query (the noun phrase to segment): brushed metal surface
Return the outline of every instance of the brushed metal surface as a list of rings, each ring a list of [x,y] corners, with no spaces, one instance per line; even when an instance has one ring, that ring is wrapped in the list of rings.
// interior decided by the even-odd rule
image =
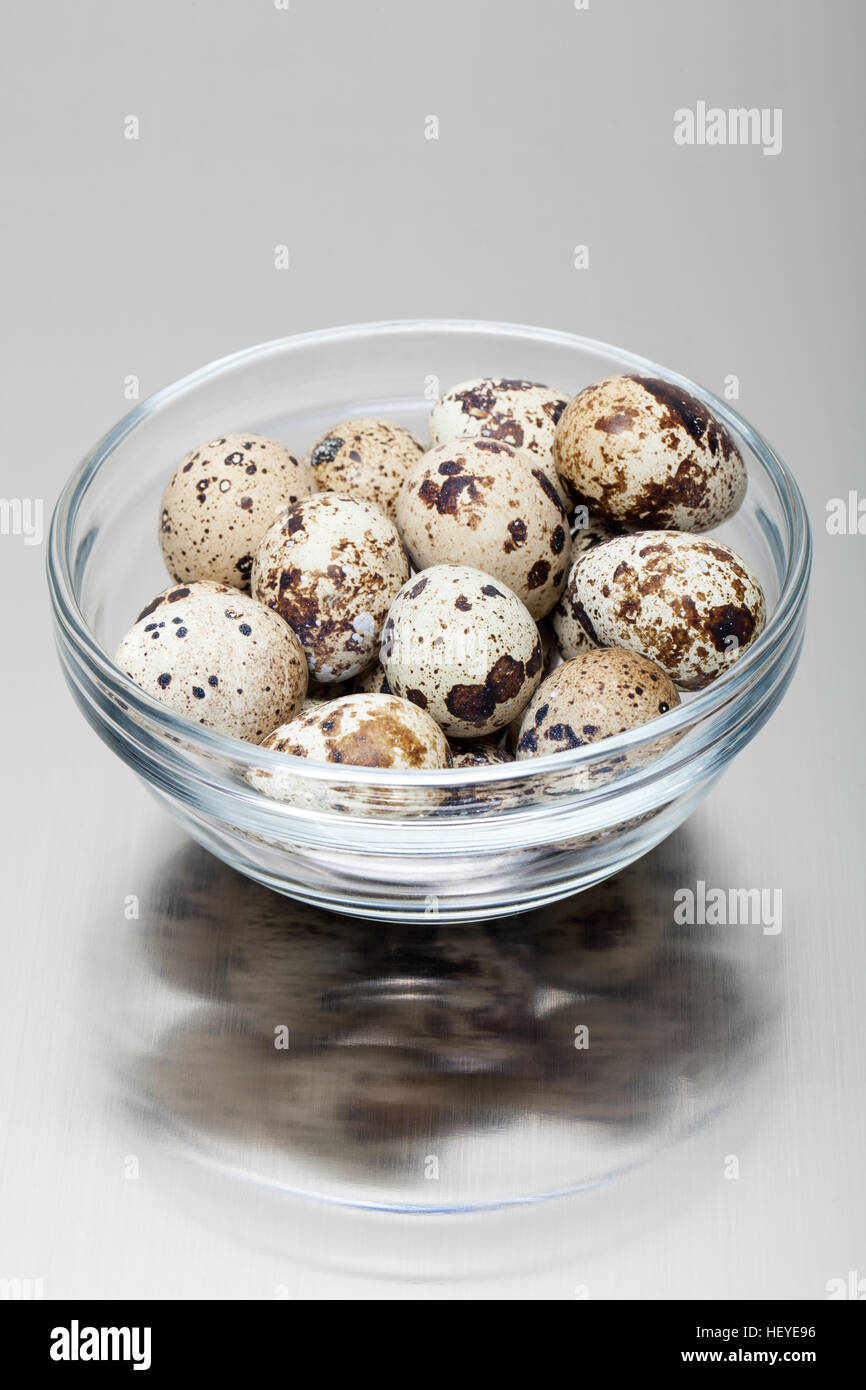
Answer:
[[[860,410],[864,223],[858,58],[865,18],[856,3],[619,3],[406,7],[327,4],[120,7],[16,7],[0,90],[16,137],[3,162],[14,217],[4,225],[3,497],[51,501],[77,458],[127,408],[135,377],[142,395],[224,351],[280,334],[338,322],[433,312],[547,323],[629,345],[720,389],[736,374],[740,408],[786,456],[807,495],[817,544],[810,626],[800,672],[779,711],[684,829],[617,881],[538,919],[448,929],[360,925],[298,907],[246,884],[187,842],[81,720],[63,688],[50,643],[40,546],[19,533],[0,536],[3,585],[4,957],[0,978],[0,1277],[49,1296],[501,1298],[816,1297],[866,1263],[864,1208],[863,640],[864,536],[827,533],[826,502],[864,487]],[[699,101],[784,109],[784,149],[676,147],[672,111]],[[766,889],[764,917],[743,926],[676,922],[677,892]],[[41,81],[33,85],[20,51],[37,54]],[[575,245],[589,245],[589,269],[574,270]],[[290,246],[290,270],[274,269],[276,246]],[[139,117],[139,140],[123,138],[128,115]],[[428,115],[439,116],[439,140],[424,139]],[[578,1027],[589,1027],[589,1053],[574,1047]]]

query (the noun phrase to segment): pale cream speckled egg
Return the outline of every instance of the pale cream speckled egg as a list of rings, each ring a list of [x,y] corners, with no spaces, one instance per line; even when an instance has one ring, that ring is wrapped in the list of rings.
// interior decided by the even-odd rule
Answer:
[[[252,576],[252,595],[278,612],[297,634],[306,654],[312,678],[323,683],[347,680],[363,671],[376,657],[382,628],[391,603],[409,575],[409,566],[395,526],[377,506],[341,494],[323,493],[298,501],[264,537],[255,555]]]
[[[432,445],[449,443],[457,439],[480,436],[504,442],[533,455],[553,483],[563,502],[567,505],[567,497],[558,477],[552,455],[553,440],[557,423],[568,402],[569,395],[542,384],[507,378],[478,378],[460,383],[442,395],[432,408],[429,426]]]
[[[746,493],[747,477],[744,463],[730,432],[697,398],[665,380],[641,376],[614,376],[584,389],[572,399],[558,421],[552,451],[559,476],[575,502],[582,503],[603,520],[635,527],[702,531],[716,526],[736,513]]]
[[[395,424],[367,417],[345,421],[333,427],[315,443],[310,452],[310,461],[318,488],[322,491],[334,491],[352,496],[378,506],[394,520],[397,494],[411,464],[424,452],[423,447],[407,430]]]
[[[248,590],[252,558],[261,539],[287,505],[317,490],[310,464],[298,460],[283,444],[250,432],[220,436],[188,453],[179,463],[167,483],[161,503],[159,540],[167,570],[177,581],[210,580]]]
[[[451,766],[451,754],[445,735],[432,718],[415,704],[392,695],[359,694],[344,696],[324,704],[274,730],[262,743],[265,748],[322,763],[398,769],[441,769]]]
[[[437,565],[410,580],[395,599],[384,628],[380,658],[393,692],[425,708],[450,737],[479,739],[507,726],[526,704],[542,678],[542,651],[538,628],[526,608],[507,587],[484,572],[466,566]]]
[[[233,587],[202,581],[168,588],[148,604],[119,645],[115,663],[143,689],[180,714],[229,735],[256,742],[277,724],[292,719],[303,704],[307,687],[307,665],[298,639],[282,618]]]
[[[679,694],[668,676],[653,662],[635,653],[607,647],[580,654],[557,667],[541,685],[524,713],[516,749],[517,761],[593,744],[661,716],[680,702]]]
[[[551,611],[562,591],[570,562],[571,541],[564,508],[548,477],[532,457],[498,441],[474,437],[434,447],[412,465],[397,500],[397,523],[414,567],[422,571],[432,565],[452,563],[474,566],[509,586],[536,619]]]
[[[761,632],[766,620],[766,605],[759,582],[735,551],[710,538],[676,531],[662,532],[646,531],[613,539],[588,551],[574,563],[565,600],[572,616],[598,645],[624,647],[656,661],[682,689],[698,689],[708,684],[732,664]]]

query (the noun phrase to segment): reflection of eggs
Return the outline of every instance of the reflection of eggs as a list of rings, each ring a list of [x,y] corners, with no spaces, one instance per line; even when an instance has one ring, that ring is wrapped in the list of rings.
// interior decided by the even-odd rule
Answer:
[[[669,382],[649,377],[614,376],[584,389],[569,402],[557,425],[553,453],[559,476],[575,502],[583,503],[602,520],[636,526],[702,531],[718,525],[735,514],[745,495],[748,480],[743,460],[727,428],[695,397]]]
[[[579,557],[572,570],[563,604],[595,643],[640,652],[661,666],[682,689],[698,689],[712,682],[760,634],[766,619],[765,602],[759,583],[736,552],[710,538],[678,532],[642,532],[608,541]]]

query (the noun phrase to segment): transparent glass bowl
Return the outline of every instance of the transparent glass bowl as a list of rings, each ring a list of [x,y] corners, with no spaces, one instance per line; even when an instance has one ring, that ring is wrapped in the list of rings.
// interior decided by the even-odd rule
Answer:
[[[767,720],[793,675],[803,638],[811,547],[804,501],[787,468],[760,435],[726,404],[689,380],[630,353],[569,334],[516,325],[430,320],[357,325],[270,342],[206,366],[140,404],[96,446],[64,488],[52,520],[47,568],[58,646],[66,679],[81,709],[103,739],[139,774],[192,836],[222,860],[275,890],[357,915],[397,920],[428,916],[467,920],[512,913],[553,901],[604,879],[649,850],[684,820],[725,766]],[[727,423],[748,465],[749,489],[742,510],[714,534],[743,555],[763,583],[769,614],[766,629],[726,674],[656,722],[598,745],[491,768],[408,773],[312,763],[263,750],[184,720],[142,691],[115,667],[109,655],[144,604],[167,584],[156,535],[160,495],[171,468],[189,448],[220,433],[251,429],[303,451],[330,425],[349,416],[383,416],[425,437],[430,402],[442,389],[471,376],[498,375],[543,381],[568,393],[615,372],[643,372],[676,383],[697,395]],[[277,801],[256,791],[256,772],[272,773],[286,799]]]

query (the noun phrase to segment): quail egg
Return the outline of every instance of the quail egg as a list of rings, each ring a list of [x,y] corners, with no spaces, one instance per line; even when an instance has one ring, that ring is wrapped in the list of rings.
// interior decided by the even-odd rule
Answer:
[[[413,565],[420,571],[432,565],[454,563],[472,565],[509,586],[536,619],[551,611],[563,589],[570,559],[571,542],[565,511],[547,475],[532,457],[494,439],[474,438],[433,447],[411,467],[397,499],[397,523]]]
[[[608,647],[584,653],[564,662],[541,685],[524,713],[516,748],[517,760],[563,751],[594,743],[646,723],[679,704],[681,698],[669,677],[652,661],[636,653]]]
[[[253,555],[262,537],[286,506],[317,490],[312,469],[278,442],[250,432],[220,436],[190,451],[175,468],[164,491],[161,504],[159,538],[166,567],[176,581],[209,580],[248,590]]]
[[[599,544],[623,533],[623,528],[613,526],[595,516],[591,516],[584,505],[579,505],[574,511],[571,524],[572,546],[572,561],[576,560],[579,555]]]
[[[307,686],[307,665],[299,641],[292,630],[277,614],[231,586],[199,581],[166,589],[147,605],[121,642],[114,661],[137,685],[178,713],[225,734],[256,742],[275,725],[293,718],[304,702]]]
[[[454,768],[482,767],[513,762],[510,752],[490,741],[481,741],[463,744],[455,743],[451,748]]]
[[[376,660],[372,665],[354,679],[352,683],[352,693],[392,694],[392,692],[384,669],[380,661]]]
[[[429,426],[432,445],[444,444],[463,438],[479,436],[505,442],[532,455],[553,483],[563,502],[567,504],[567,496],[558,478],[552,455],[553,440],[557,423],[568,402],[568,393],[557,391],[547,386],[518,379],[488,378],[471,379],[455,386],[441,396],[431,410]]]
[[[537,625],[542,645],[542,682],[563,661],[563,655],[558,642],[554,624],[549,617]],[[522,710],[509,724],[506,734],[506,746],[512,756],[516,745],[522,718]],[[587,639],[587,647],[592,646]]]
[[[570,601],[568,585],[552,614],[552,624],[557,644],[563,658],[567,660],[581,652],[593,649],[597,644],[590,638],[581,623]]]
[[[565,604],[592,641],[602,646],[617,646],[641,653],[661,666],[682,689],[698,689],[710,683],[736,660],[763,630],[767,611],[760,584],[741,557],[714,539],[686,533],[646,531],[613,539],[579,556],[570,575]]]
[[[380,658],[392,691],[425,709],[451,738],[479,739],[505,727],[527,703],[542,677],[542,647],[537,627],[524,605],[504,584],[479,570],[460,565],[437,565],[412,578],[396,597],[385,624]]]
[[[252,574],[252,595],[276,611],[294,629],[306,654],[311,676],[318,682],[327,683],[346,680],[360,673],[375,660],[382,628],[390,605],[410,571],[395,525],[376,506],[342,494],[323,493],[300,500],[265,534],[255,555]]]
[[[353,694],[333,700],[274,730],[262,743],[263,747],[314,761],[395,769],[441,769],[451,766],[451,754],[443,732],[430,716],[415,704],[393,695]]]
[[[359,418],[345,421],[331,429],[317,441],[310,452],[310,461],[318,488],[323,491],[334,491],[352,496],[378,506],[394,520],[397,494],[410,466],[423,452],[423,447],[408,431],[397,425],[370,418]]]
[[[634,527],[702,531],[718,525],[736,513],[746,493],[747,477],[744,463],[730,432],[697,398],[665,380],[641,376],[614,376],[584,389],[570,401],[557,424],[553,454],[558,473],[574,501],[585,504],[603,520]]]

